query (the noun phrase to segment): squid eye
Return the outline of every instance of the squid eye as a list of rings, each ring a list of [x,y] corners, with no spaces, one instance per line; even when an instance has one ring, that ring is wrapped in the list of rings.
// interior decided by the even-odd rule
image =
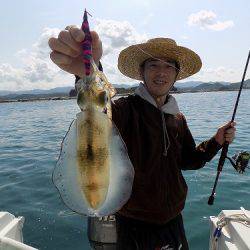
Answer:
[[[102,91],[102,93],[101,91],[97,98],[97,101],[99,105],[103,106],[107,103],[108,99],[108,95],[107,95],[106,91]]]
[[[86,100],[84,93],[85,92],[81,89],[78,94],[77,97],[77,103],[81,109],[82,108],[83,108],[85,104]]]

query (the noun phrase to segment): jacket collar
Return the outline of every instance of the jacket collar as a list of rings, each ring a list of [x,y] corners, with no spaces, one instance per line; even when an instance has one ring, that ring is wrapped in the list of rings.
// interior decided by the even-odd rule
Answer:
[[[169,97],[168,102],[161,107],[161,110],[165,113],[166,113],[170,114],[175,115],[180,112],[176,99],[171,95],[169,95]],[[149,93],[147,89],[144,85],[143,83],[140,83],[139,87],[135,89],[135,94],[139,96],[143,99],[145,100],[157,108],[159,108],[158,107],[154,99]]]

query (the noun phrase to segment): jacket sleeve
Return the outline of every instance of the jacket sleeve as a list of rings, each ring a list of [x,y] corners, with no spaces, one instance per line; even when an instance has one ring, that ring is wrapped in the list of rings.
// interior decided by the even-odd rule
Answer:
[[[222,147],[215,139],[215,137],[213,137],[201,143],[197,146],[196,145],[192,135],[188,127],[185,117],[183,115],[183,126],[184,134],[183,139],[182,156],[182,160],[181,169],[184,170],[195,170],[201,168],[215,156]]]
[[[112,119],[119,131],[122,135],[124,134],[128,126],[129,118],[129,112],[130,114],[129,108],[129,104],[127,98],[122,97],[117,100],[111,102],[112,112]]]

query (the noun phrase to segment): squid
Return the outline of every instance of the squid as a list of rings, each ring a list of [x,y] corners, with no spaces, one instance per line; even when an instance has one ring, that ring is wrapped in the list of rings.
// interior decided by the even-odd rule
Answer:
[[[83,60],[85,67],[85,78],[78,82],[77,87],[77,103],[81,110],[71,124],[62,142],[60,154],[52,175],[53,182],[58,190],[63,201],[72,211],[81,214],[94,217],[99,217],[113,214],[121,208],[128,200],[131,194],[134,176],[134,169],[128,155],[126,146],[120,135],[119,131],[112,120],[111,99],[116,93],[114,88],[108,81],[104,73],[99,70],[92,58],[91,45],[91,37],[87,17],[87,12],[85,9],[82,27],[85,34],[85,38],[82,44],[83,54]]]

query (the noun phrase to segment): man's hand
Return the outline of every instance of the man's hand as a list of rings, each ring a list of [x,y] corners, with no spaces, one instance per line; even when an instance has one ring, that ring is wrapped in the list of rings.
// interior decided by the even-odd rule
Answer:
[[[233,139],[234,140],[236,128],[235,127],[236,123],[234,122],[228,122],[228,123],[224,125],[218,129],[216,134],[215,136],[215,140],[221,145],[223,145],[226,140],[228,143],[232,143]]]
[[[85,75],[83,59],[82,58],[82,52],[81,43],[84,39],[85,35],[83,31],[72,24],[71,26],[67,26],[64,30],[59,33],[58,38],[53,37],[49,39],[48,43],[52,51],[50,55],[51,60],[59,67],[65,71],[83,78],[84,74]],[[98,65],[102,55],[102,43],[98,35],[95,31],[91,31],[92,43],[92,53],[94,61]]]

